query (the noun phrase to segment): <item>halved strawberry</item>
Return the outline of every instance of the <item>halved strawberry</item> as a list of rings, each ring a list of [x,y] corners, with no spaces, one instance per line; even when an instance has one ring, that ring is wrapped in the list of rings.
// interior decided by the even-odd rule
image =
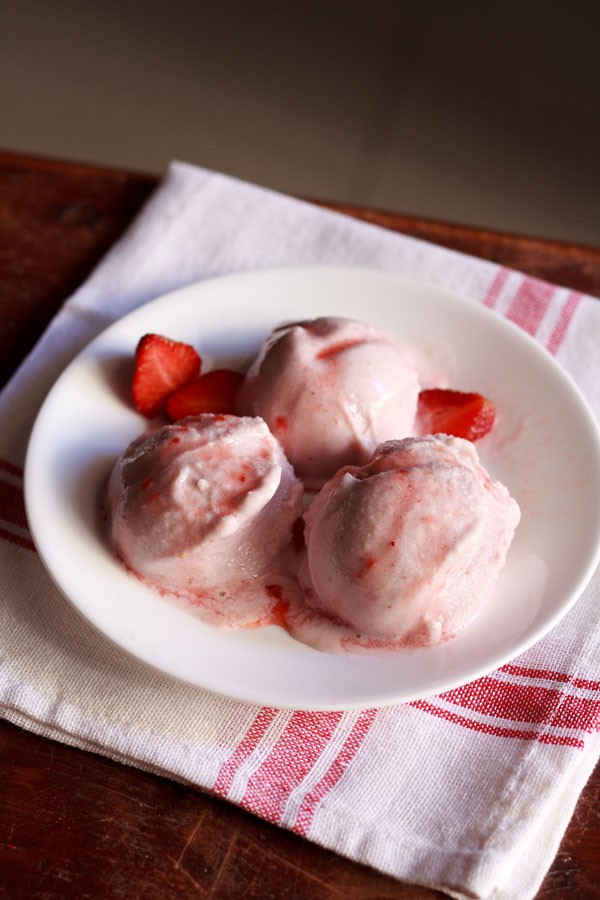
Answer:
[[[204,413],[229,414],[234,412],[236,394],[245,378],[241,373],[230,370],[221,369],[211,371],[201,376],[195,381],[174,392],[167,401],[167,413],[172,420],[176,421],[189,416],[195,416]]]
[[[442,433],[474,441],[486,435],[492,429],[495,419],[495,409],[492,402],[479,394],[446,389],[428,389],[420,392],[417,413],[417,431],[422,436],[429,434]]]
[[[164,409],[167,397],[174,391],[198,377],[201,366],[201,358],[194,348],[187,344],[169,339],[161,335],[149,333],[141,338],[136,349],[132,391],[133,401],[138,411],[147,416],[155,416]]]

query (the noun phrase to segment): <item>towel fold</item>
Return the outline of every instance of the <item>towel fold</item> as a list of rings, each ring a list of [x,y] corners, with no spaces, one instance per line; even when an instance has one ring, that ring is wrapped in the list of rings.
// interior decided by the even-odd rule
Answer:
[[[594,299],[499,266],[413,239],[184,163],[174,163],[136,220],[77,292],[66,303],[0,397],[0,557],[4,574],[0,590],[0,714],[34,732],[215,792],[261,817],[403,880],[439,888],[454,897],[532,898],[551,864],[578,797],[600,753],[600,578],[596,574],[571,612],[550,634],[519,658],[475,682],[433,698],[380,709],[320,713],[257,707],[214,695],[180,683],[132,659],[95,632],[57,591],[35,553],[22,504],[22,468],[29,431],[45,394],[68,361],[103,328],[137,306],[181,286],[218,275],[284,265],[327,264],[387,270],[441,287],[497,310],[533,335],[575,379],[597,416],[600,409],[600,304]]]

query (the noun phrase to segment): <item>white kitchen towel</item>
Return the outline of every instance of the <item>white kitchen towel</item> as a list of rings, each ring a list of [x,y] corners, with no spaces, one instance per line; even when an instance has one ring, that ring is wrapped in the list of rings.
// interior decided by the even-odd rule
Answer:
[[[542,343],[573,376],[598,416],[600,409],[600,302],[501,267],[375,227],[257,187],[176,162],[129,230],[65,305],[0,397],[0,556],[3,574],[0,590],[0,711],[6,718],[32,731],[213,791],[252,812],[349,857],[406,880],[439,888],[456,897],[533,898],[553,859],[580,792],[597,759],[600,748],[600,577],[596,575],[577,604],[559,626],[523,656],[469,685],[426,700],[381,709],[320,713],[262,708],[215,696],[174,681],[127,656],[88,626],[56,590],[35,553],[22,505],[22,469],[27,439],[40,403],[65,364],[102,328],[140,304],[183,285],[226,273],[284,265],[325,264],[384,269],[443,287],[508,316]]]

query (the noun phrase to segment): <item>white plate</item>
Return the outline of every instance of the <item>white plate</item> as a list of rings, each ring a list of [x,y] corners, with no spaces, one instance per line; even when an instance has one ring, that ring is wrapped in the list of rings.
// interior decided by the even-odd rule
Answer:
[[[595,568],[600,540],[600,442],[596,423],[577,389],[548,355],[516,327],[490,311],[431,286],[408,282],[390,274],[355,269],[297,268],[238,274],[193,285],[145,305],[108,328],[79,355],[54,385],[39,414],[29,443],[25,475],[25,494],[30,527],[42,560],[62,592],[97,629],[130,653],[168,674],[211,691],[259,704],[310,709],[342,709],[390,704],[427,696],[471,680],[518,655],[555,625],[575,601]],[[523,515],[494,601],[471,627],[440,647],[370,657],[321,653],[295,641],[278,627],[241,631],[217,631],[169,604],[122,569],[107,544],[99,511],[102,488],[114,459],[147,424],[132,408],[127,397],[133,350],[142,333],[154,331],[195,344],[208,365],[245,366],[271,328],[281,320],[325,314],[356,317],[423,347],[446,372],[452,387],[481,391],[495,401],[499,418],[493,433],[479,443],[480,456],[492,475],[504,481],[521,505]]]

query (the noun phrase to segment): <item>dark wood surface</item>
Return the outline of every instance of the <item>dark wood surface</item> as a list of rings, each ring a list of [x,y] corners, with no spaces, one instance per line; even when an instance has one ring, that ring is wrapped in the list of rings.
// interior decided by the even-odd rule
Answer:
[[[246,898],[252,900],[313,900],[395,898],[419,900],[443,896],[437,892],[396,881],[267,824],[222,801],[159,777],[38,737],[0,721],[0,898],[82,899],[87,898]],[[0,153],[0,384],[5,382],[42,332],[53,314],[128,224],[157,183],[154,176]],[[573,288],[600,295],[600,250],[330,203],[324,204],[358,218],[508,265]],[[542,900],[597,900],[600,894],[600,771],[598,767],[583,793],[555,861],[538,895]]]

